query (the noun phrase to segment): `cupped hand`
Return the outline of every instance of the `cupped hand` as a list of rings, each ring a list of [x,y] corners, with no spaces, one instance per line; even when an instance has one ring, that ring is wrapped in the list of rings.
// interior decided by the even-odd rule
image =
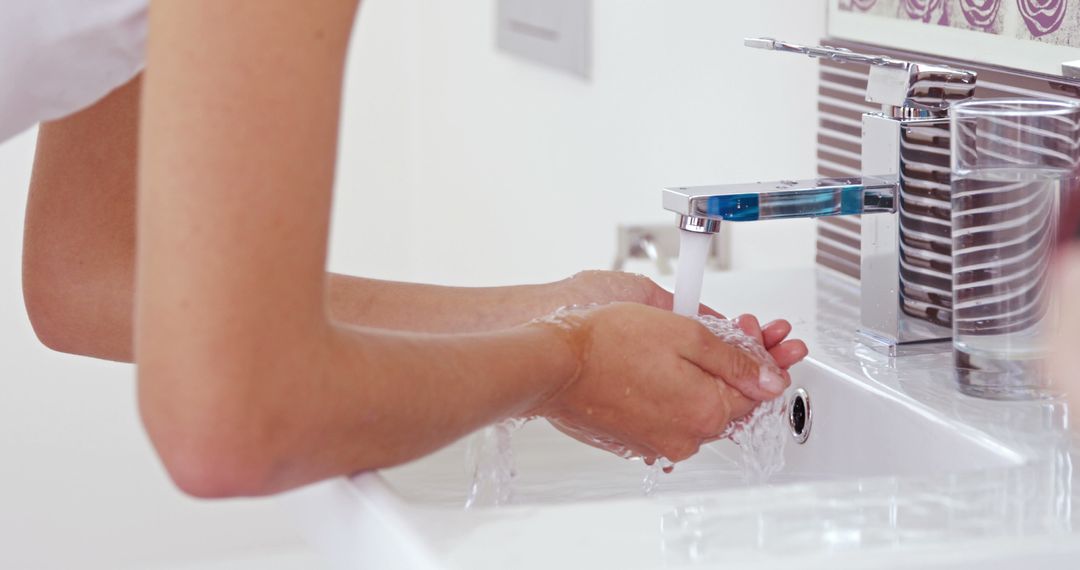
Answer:
[[[624,455],[667,458],[678,462],[695,454],[702,443],[715,439],[731,421],[750,411],[758,402],[780,396],[791,380],[734,346],[721,341],[702,324],[658,308],[628,303],[618,303],[589,309],[566,312],[550,322],[536,326],[553,326],[562,333],[580,361],[578,372],[564,387],[531,412],[549,419],[557,428],[586,443]],[[743,327],[770,344],[790,366],[798,353],[797,345],[783,343],[790,326],[783,323],[762,329],[748,319],[742,319]]]

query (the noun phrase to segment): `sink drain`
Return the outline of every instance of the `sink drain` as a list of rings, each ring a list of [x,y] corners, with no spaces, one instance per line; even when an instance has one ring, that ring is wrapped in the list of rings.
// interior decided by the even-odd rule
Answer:
[[[788,419],[792,435],[797,444],[802,444],[806,442],[810,434],[812,421],[812,414],[809,395],[804,388],[799,388],[794,391],[788,404]]]

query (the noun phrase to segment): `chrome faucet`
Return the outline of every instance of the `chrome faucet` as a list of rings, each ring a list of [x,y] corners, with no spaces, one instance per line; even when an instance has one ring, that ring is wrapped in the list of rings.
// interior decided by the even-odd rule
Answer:
[[[976,73],[944,66],[910,62],[827,47],[806,47],[766,38],[746,39],[747,47],[797,53],[844,63],[862,63],[871,66],[865,100],[882,105],[882,112],[862,115],[862,177],[826,178],[712,186],[667,188],[663,190],[663,208],[677,213],[680,230],[715,234],[722,221],[745,221],[863,214],[861,244],[860,340],[879,351],[895,356],[924,344],[951,338],[952,299],[951,284],[950,156],[949,108],[952,104],[974,97]]]

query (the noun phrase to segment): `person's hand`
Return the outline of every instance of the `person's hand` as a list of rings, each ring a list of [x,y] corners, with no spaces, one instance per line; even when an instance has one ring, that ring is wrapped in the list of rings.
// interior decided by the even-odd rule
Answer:
[[[805,358],[808,354],[808,348],[802,340],[785,338],[791,333],[791,324],[785,320],[772,321],[762,328],[754,315],[744,314],[735,319],[736,324],[749,336],[765,347],[786,380],[790,383],[790,375],[787,370]],[[760,403],[739,393],[731,394],[730,400],[733,412],[733,419],[740,419],[752,412]]]
[[[643,304],[666,310],[673,309],[673,294],[643,275],[623,272],[593,270],[580,272],[569,278],[556,284],[577,306],[600,305],[615,302],[627,302]],[[778,365],[785,370],[805,357],[807,352],[805,344],[798,340],[784,341],[793,328],[786,320],[774,320],[762,327],[755,315],[745,314],[735,320],[748,335],[755,338],[769,350]],[[698,314],[726,318],[707,305],[700,304]]]
[[[590,270],[580,272],[569,278],[552,284],[557,296],[561,299],[565,305],[582,307],[620,302],[636,303],[670,311],[673,307],[673,294],[643,275],[623,272]],[[780,320],[771,322],[763,327],[759,326],[756,319],[749,315],[745,315],[739,319],[753,318],[752,324],[743,327],[749,335],[759,338],[770,349],[785,338],[791,331],[790,323]],[[700,304],[698,314],[724,318],[724,316],[707,305]],[[781,368],[787,368],[781,363]]]
[[[780,396],[791,380],[773,366],[759,362],[740,349],[721,341],[700,323],[657,308],[619,302],[611,305],[563,314],[546,326],[558,326],[579,358],[580,368],[571,381],[531,413],[548,418],[556,427],[581,441],[625,456],[664,457],[672,461],[682,461],[696,453],[701,444],[718,438],[732,420],[746,414],[759,402]],[[764,332],[753,320],[741,319],[745,330],[768,342],[788,367],[806,354],[800,341],[783,342],[786,332]],[[776,330],[791,329],[783,322]]]
[[[808,348],[802,340],[786,338],[792,332],[792,325],[787,321],[782,319],[774,320],[761,327],[757,318],[751,314],[744,314],[734,320],[744,332],[766,348],[772,357],[776,365],[782,370],[782,374],[790,381],[787,369],[804,359],[808,354]]]
[[[594,270],[580,272],[569,278],[553,284],[562,299],[567,299],[567,305],[586,306],[594,304],[601,305],[616,302],[626,302],[642,304],[671,311],[673,304],[673,294],[643,275],[616,271],[599,271]],[[702,304],[699,309],[699,314],[721,317],[719,313]]]

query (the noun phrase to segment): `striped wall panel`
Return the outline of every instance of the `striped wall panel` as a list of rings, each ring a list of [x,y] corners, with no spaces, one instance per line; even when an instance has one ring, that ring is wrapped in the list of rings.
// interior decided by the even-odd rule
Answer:
[[[819,65],[817,167],[819,176],[852,176],[861,174],[861,117],[863,113],[880,111],[879,107],[864,100],[869,69],[867,65],[841,64],[821,59]],[[822,44],[903,59],[945,64],[978,72],[979,76],[976,91],[976,98],[1009,97],[1031,97],[1065,99],[1080,99],[1080,82],[1070,82],[1029,73],[876,47],[846,41],[825,39]],[[856,217],[824,218],[818,222],[816,259],[818,263],[855,279],[859,279],[860,220]],[[943,271],[945,267],[929,267],[925,270]],[[927,294],[932,296],[936,292],[928,289]]]

